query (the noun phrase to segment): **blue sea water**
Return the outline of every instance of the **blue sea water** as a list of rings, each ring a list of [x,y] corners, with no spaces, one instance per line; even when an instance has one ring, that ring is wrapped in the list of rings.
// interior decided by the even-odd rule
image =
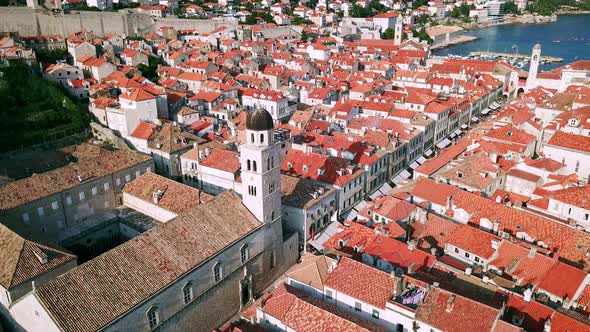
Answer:
[[[536,43],[540,43],[542,47],[542,55],[564,58],[564,62],[541,65],[541,70],[548,70],[558,66],[578,60],[590,60],[590,15],[561,15],[557,22],[542,24],[512,25],[503,25],[482,29],[467,31],[465,35],[480,37],[475,41],[453,46],[435,51],[434,54],[444,56],[449,54],[458,55],[467,55],[473,51],[482,51],[529,54]]]

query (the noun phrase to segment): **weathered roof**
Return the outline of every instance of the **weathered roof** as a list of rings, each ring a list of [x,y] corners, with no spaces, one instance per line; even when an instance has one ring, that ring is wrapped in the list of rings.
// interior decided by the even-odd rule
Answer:
[[[151,172],[147,172],[125,185],[123,192],[136,197],[151,204],[157,204],[153,202],[153,193],[160,191],[161,193],[157,205],[164,209],[178,214],[184,211],[190,210],[196,207],[203,202],[210,200],[212,198],[210,195],[203,193],[197,189],[178,182],[164,177]]]
[[[282,203],[289,206],[299,208],[306,208],[318,202],[333,192],[333,189],[316,184],[312,180],[286,175],[281,175],[281,190],[283,194],[282,199]],[[319,191],[321,187],[323,192],[320,196]],[[316,197],[313,196],[317,193]]]
[[[148,161],[152,158],[140,153],[128,150],[124,150],[110,151],[102,150],[101,153],[97,153],[96,157],[81,160],[77,163],[70,164],[53,170],[38,174],[0,186],[0,210],[7,210],[50,195],[58,193],[77,186],[86,181],[103,177],[120,171],[141,163]]]
[[[94,331],[103,327],[152,296],[161,289],[174,282],[181,276],[200,265],[244,236],[263,226],[241,202],[239,195],[233,191],[229,190],[193,210],[181,214],[178,218],[158,226],[80,266],[55,280],[37,288],[36,295],[61,329],[65,332],[77,332]]]
[[[76,259],[76,256],[61,250],[30,241],[25,239],[5,226],[0,224],[0,263],[0,285],[6,289],[10,289],[20,284],[59,266],[72,261]]]

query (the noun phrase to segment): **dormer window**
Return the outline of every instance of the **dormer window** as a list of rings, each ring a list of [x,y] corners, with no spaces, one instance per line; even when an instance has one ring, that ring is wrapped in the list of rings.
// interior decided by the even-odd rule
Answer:
[[[309,166],[305,165],[303,167],[303,172],[307,172],[308,171],[308,167]]]
[[[293,167],[292,163],[288,162],[287,165],[289,169],[292,169]]]

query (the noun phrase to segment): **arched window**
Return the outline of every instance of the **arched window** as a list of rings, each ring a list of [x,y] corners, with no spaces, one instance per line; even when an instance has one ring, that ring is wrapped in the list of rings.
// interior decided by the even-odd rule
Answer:
[[[148,322],[148,325],[150,329],[154,329],[159,323],[159,315],[158,308],[156,307],[151,307],[147,312],[146,314]]]
[[[267,170],[270,170],[271,168],[271,160],[269,157],[267,160]]]
[[[193,298],[192,285],[191,283],[187,283],[183,288],[182,290],[183,294],[183,300],[185,305],[192,301]]]
[[[252,168],[254,172],[257,172],[257,165],[256,161],[252,161]]]
[[[243,264],[248,260],[249,256],[249,252],[248,245],[246,244],[244,244],[241,248],[240,250],[241,262]]]
[[[222,277],[222,269],[221,264],[222,263],[218,262],[214,265],[213,269],[214,277],[215,284],[216,283],[220,281]]]
[[[247,170],[250,171],[251,169],[251,162],[248,158],[247,163]]]
[[[251,143],[254,143],[255,139],[255,137],[253,133],[251,135]]]

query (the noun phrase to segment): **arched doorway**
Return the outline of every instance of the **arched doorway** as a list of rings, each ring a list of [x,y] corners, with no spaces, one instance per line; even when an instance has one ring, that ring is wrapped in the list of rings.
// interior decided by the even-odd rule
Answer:
[[[517,96],[519,96],[525,92],[524,90],[525,89],[521,87],[521,89],[520,87],[517,91]]]

